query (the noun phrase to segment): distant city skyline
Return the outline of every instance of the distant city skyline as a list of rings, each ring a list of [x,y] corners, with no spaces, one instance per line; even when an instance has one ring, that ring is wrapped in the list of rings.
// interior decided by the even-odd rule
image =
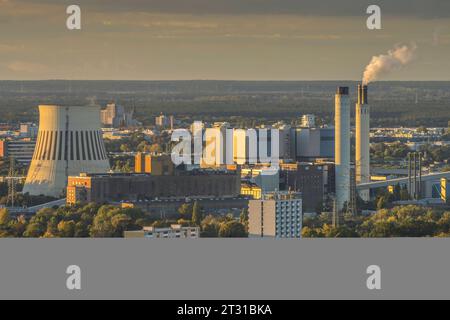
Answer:
[[[65,26],[67,1],[0,0],[0,80],[39,80],[52,79],[87,80],[360,80],[366,66],[373,56],[383,54],[397,44],[414,42],[417,46],[417,57],[413,63],[380,79],[405,81],[450,80],[450,3],[444,0],[384,1],[371,1],[343,0],[338,2],[329,0],[316,1],[270,0],[152,0],[146,1],[136,0],[107,2],[102,0],[78,1],[82,11],[82,31],[68,31]],[[383,30],[369,31],[366,27],[366,9],[369,4],[380,4],[383,16]]]

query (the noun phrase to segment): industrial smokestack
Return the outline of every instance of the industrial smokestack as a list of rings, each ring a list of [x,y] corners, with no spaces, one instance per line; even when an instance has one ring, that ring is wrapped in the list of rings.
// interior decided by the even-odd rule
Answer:
[[[358,93],[358,104],[368,104],[368,86],[366,85],[359,84],[357,89]]]
[[[356,105],[356,153],[355,157],[356,171],[356,183],[367,183],[371,181],[370,172],[370,107],[368,104],[368,86],[360,84],[358,87],[358,101]],[[365,201],[370,201],[370,196],[369,191],[360,191],[360,197]]]
[[[350,172],[350,111],[349,87],[338,87],[335,99],[335,164],[336,186],[336,205],[339,212],[343,211],[345,204],[349,204],[350,200],[350,183],[351,179]]]
[[[414,44],[408,45],[398,46],[384,54],[378,56],[374,56],[366,68],[364,72],[363,80],[363,84],[366,85],[372,82],[377,80],[381,75],[387,74],[394,70],[399,69],[414,60],[417,45],[413,43]]]

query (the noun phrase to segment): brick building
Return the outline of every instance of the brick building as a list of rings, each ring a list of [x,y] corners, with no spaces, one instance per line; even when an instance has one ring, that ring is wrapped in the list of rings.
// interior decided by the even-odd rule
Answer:
[[[83,174],[69,177],[67,191],[67,203],[70,204],[92,202],[101,203],[110,202],[131,201],[148,200],[166,198],[182,198],[195,197],[200,198],[217,197],[221,198],[230,197],[237,197],[240,193],[240,171],[233,172],[225,171],[201,170],[193,171],[180,171],[173,175],[128,174]]]

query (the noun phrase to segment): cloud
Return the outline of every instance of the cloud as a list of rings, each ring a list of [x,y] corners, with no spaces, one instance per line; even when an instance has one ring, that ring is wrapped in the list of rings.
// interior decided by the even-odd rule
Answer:
[[[450,18],[450,1],[446,0],[341,0],[255,0],[113,0],[77,0],[80,7],[93,8],[99,12],[142,12],[188,14],[284,14],[330,16],[364,16],[367,7],[372,4],[377,4],[381,6],[383,14],[402,16],[412,16],[424,18]],[[54,0],[40,0],[40,4],[64,5],[68,1]],[[37,0],[11,0],[6,2],[37,4]]]
[[[24,49],[24,45],[16,45],[0,43],[0,53],[5,53],[16,52],[21,50]]]
[[[21,61],[17,60],[19,61],[14,61],[7,64],[7,69],[13,72],[22,73],[39,73],[46,72],[50,69],[46,65],[38,63],[23,61]]]

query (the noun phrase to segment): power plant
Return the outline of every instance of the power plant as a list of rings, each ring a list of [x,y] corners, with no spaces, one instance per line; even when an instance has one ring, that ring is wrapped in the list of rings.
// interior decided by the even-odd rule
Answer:
[[[355,157],[356,173],[356,183],[358,184],[371,182],[370,175],[370,107],[368,103],[368,86],[360,84],[357,89],[358,93],[358,97],[356,107],[356,153]],[[370,194],[368,190],[359,192],[359,194],[362,200],[366,201],[370,201]]]
[[[40,118],[37,142],[33,157],[23,190],[24,194],[49,196],[57,198],[64,196],[67,185],[68,176],[77,175],[81,173],[105,173],[109,171],[110,167],[100,128],[100,107],[93,106],[85,107],[65,107],[53,105],[40,105],[39,110]]]
[[[350,159],[351,152],[350,137],[351,128],[350,125],[350,110],[349,87],[338,87],[335,97],[335,164],[336,186],[336,210],[340,212],[344,210],[345,206],[349,204],[350,200],[351,174]]]

